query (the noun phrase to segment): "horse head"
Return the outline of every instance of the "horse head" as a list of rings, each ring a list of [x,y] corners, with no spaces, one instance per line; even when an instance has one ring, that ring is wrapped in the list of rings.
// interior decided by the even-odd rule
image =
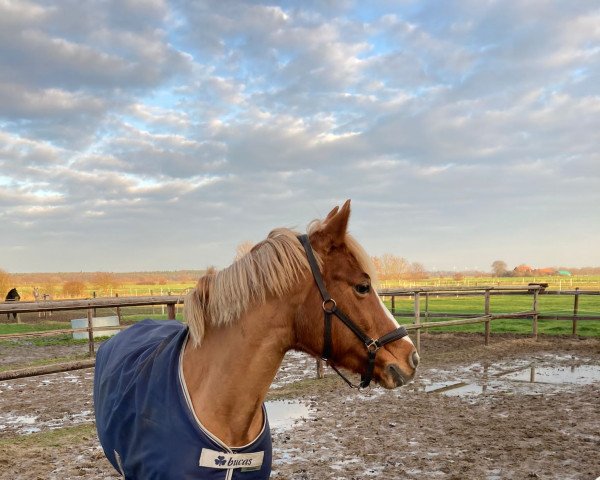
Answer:
[[[320,275],[322,286],[317,282],[307,282],[304,301],[297,315],[296,328],[297,348],[319,357],[325,357],[333,367],[342,367],[363,376],[362,386],[366,386],[372,378],[384,387],[389,389],[404,385],[413,378],[420,359],[412,342],[382,302],[375,289],[375,272],[370,258],[362,248],[347,232],[350,209],[350,200],[340,208],[335,207],[323,221],[315,221],[309,226],[308,235],[310,246],[304,245],[310,258],[312,248],[317,266],[312,270],[316,280]]]

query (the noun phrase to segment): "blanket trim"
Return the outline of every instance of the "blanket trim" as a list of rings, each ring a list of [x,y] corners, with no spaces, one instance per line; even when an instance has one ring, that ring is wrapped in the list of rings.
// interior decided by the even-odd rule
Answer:
[[[258,436],[247,444],[239,447],[231,447],[226,444],[204,426],[195,413],[191,399],[183,373],[183,355],[189,339],[189,330],[182,345],[179,356],[178,374],[180,387],[186,402],[187,407],[198,428],[208,437],[219,446],[229,453],[234,453],[239,450],[251,447],[254,443],[258,442],[264,433],[267,422],[267,413],[263,402],[262,408],[263,414],[263,424]]]

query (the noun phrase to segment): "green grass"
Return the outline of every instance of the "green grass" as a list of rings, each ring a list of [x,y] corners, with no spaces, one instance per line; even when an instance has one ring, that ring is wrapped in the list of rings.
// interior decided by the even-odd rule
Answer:
[[[59,363],[64,363],[77,360],[82,360],[90,357],[86,354],[77,354],[79,355],[74,355],[58,357],[46,358],[27,361],[22,364],[16,364],[0,365],[0,372],[8,371],[16,368],[25,367],[29,368],[31,367],[40,366],[51,365]]]
[[[60,322],[45,322],[43,323],[27,324],[23,323],[23,324],[12,323],[8,324],[0,323],[0,334],[26,333],[31,332],[46,331],[66,329],[70,328],[70,323]]]
[[[96,435],[95,424],[81,424],[81,425],[66,427],[38,432],[27,435],[11,435],[6,438],[0,439],[0,448],[14,446],[18,446],[23,449],[36,448],[58,448],[80,442],[86,439],[92,438]]]
[[[484,307],[484,296],[437,297],[431,294],[428,303],[428,311],[432,313],[464,313],[474,315],[483,315]],[[511,313],[532,310],[532,295],[492,295],[490,301],[491,313]],[[539,295],[538,308],[541,314],[571,315],[573,311],[573,295]],[[37,346],[86,344],[88,340],[73,340],[70,334],[59,334],[49,337],[35,337],[17,340],[3,340],[0,344],[4,346],[27,343]],[[71,327],[69,322],[46,322],[31,324],[0,324],[0,334],[21,333],[67,329]],[[491,332],[504,333],[531,334],[531,320],[502,319],[491,322]],[[148,309],[144,314],[134,309],[122,309],[123,323],[128,324],[149,318],[166,320],[166,316],[160,307],[155,307],[153,311]],[[572,330],[572,321],[556,320],[539,320],[538,332],[545,334],[570,334]],[[589,296],[581,295],[579,301],[579,315],[600,315],[600,296]],[[600,321],[578,321],[577,333],[583,336],[600,336]],[[474,332],[483,332],[484,328],[483,324],[430,328],[430,331]],[[395,304],[396,312],[403,312],[412,315],[414,301],[408,297],[396,297]],[[421,295],[421,321],[425,321],[426,302],[425,295]],[[402,317],[398,319],[402,323],[412,323],[412,318]],[[430,318],[429,322],[450,320],[453,318]],[[182,322],[182,315],[179,308],[176,318]],[[390,308],[390,298],[385,298],[386,305]]]
[[[18,345],[31,345],[44,347],[45,346],[68,345],[81,345],[89,343],[87,339],[73,339],[71,334],[57,334],[57,335],[42,337],[34,337],[3,340],[0,341],[0,346],[7,347]],[[95,341],[101,341],[106,337],[95,337]]]
[[[484,296],[468,297],[436,297],[431,295],[428,302],[428,311],[432,313],[461,313],[473,315],[484,315]],[[529,295],[517,296],[499,295],[490,297],[490,310],[492,314],[511,313],[531,310],[533,306],[533,297]],[[573,296],[567,295],[539,295],[538,300],[538,311],[542,314],[569,315],[573,313]],[[491,321],[491,332],[504,333],[530,334],[532,330],[532,323],[530,319],[523,320],[517,319],[502,319]],[[567,320],[547,320],[539,319],[538,324],[538,332],[544,334],[572,334],[572,322]],[[578,311],[580,315],[600,315],[600,296],[588,296],[580,295]],[[584,336],[600,336],[600,321],[579,321],[577,327],[577,334]],[[470,332],[484,332],[484,324],[472,324],[432,328],[427,331]],[[412,315],[415,301],[407,297],[395,297],[395,311]],[[421,313],[421,321],[425,323],[426,304],[425,297],[421,295],[420,309]],[[428,318],[429,322],[452,320],[458,318]],[[399,321],[403,323],[412,323],[412,318],[400,316]],[[392,303],[386,298],[385,302],[389,309]]]
[[[531,320],[500,319],[492,321],[490,328],[491,333],[510,333],[527,335],[531,335],[532,331],[532,324]],[[570,321],[538,320],[538,333],[550,335],[568,335],[572,334],[572,325]],[[440,327],[434,327],[427,329],[427,331],[436,332],[451,332],[480,333],[484,333],[484,323],[479,324],[463,325]],[[577,332],[578,336],[600,337],[600,321],[594,322],[589,321],[578,323]]]
[[[85,339],[74,340],[71,334],[60,333],[52,336],[0,340],[0,346],[7,347],[26,344],[37,346],[64,345],[70,345],[87,344],[89,340]],[[0,323],[0,334],[10,334],[36,332],[42,332],[56,330],[70,329],[72,325],[68,322],[43,322],[45,323],[25,324],[4,324]],[[147,318],[151,318],[157,320],[167,320],[167,314],[146,314],[126,315],[122,317],[122,324],[132,324]],[[176,320],[183,321],[182,314],[176,314]],[[100,342],[106,337],[95,337],[95,341]]]

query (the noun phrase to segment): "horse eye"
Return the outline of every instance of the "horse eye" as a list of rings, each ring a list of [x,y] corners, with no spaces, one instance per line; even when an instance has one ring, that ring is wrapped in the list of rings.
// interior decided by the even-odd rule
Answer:
[[[368,284],[359,284],[354,287],[356,292],[362,295],[365,295],[369,293],[370,291],[370,285]]]

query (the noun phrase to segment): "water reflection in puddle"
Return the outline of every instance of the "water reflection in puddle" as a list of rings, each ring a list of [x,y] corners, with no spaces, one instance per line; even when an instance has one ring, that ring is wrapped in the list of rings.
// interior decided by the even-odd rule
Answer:
[[[450,396],[472,396],[498,392],[510,392],[526,394],[565,390],[576,385],[586,385],[600,382],[600,366],[584,364],[584,359],[571,358],[567,360],[563,357],[556,356],[528,361],[523,360],[501,365],[474,365],[461,370],[470,372],[467,377],[460,375],[461,371],[457,370],[446,372],[439,370],[434,370],[434,381],[416,382],[416,388],[422,391]],[[444,381],[435,381],[435,376],[443,375]],[[551,363],[563,363],[557,367]]]
[[[69,424],[69,425],[91,422],[93,419],[93,413],[90,409],[81,412],[68,415],[61,418],[57,418],[41,420],[36,416],[18,415],[12,412],[0,413],[0,432],[13,432],[21,434],[28,434],[38,432],[44,429],[52,429],[61,428]],[[265,402],[268,417],[271,428],[283,430],[292,428],[298,420],[310,417],[310,411],[307,405],[299,401],[293,401],[281,400]]]
[[[534,383],[567,384],[573,384],[584,385],[593,383],[600,380],[600,366],[590,365],[586,365],[559,367],[538,367],[531,365],[529,369],[508,374],[502,377],[510,380]]]
[[[274,429],[287,429],[293,427],[296,421],[310,416],[310,411],[307,405],[299,401],[278,400],[265,402],[265,406],[267,411],[270,427]]]

